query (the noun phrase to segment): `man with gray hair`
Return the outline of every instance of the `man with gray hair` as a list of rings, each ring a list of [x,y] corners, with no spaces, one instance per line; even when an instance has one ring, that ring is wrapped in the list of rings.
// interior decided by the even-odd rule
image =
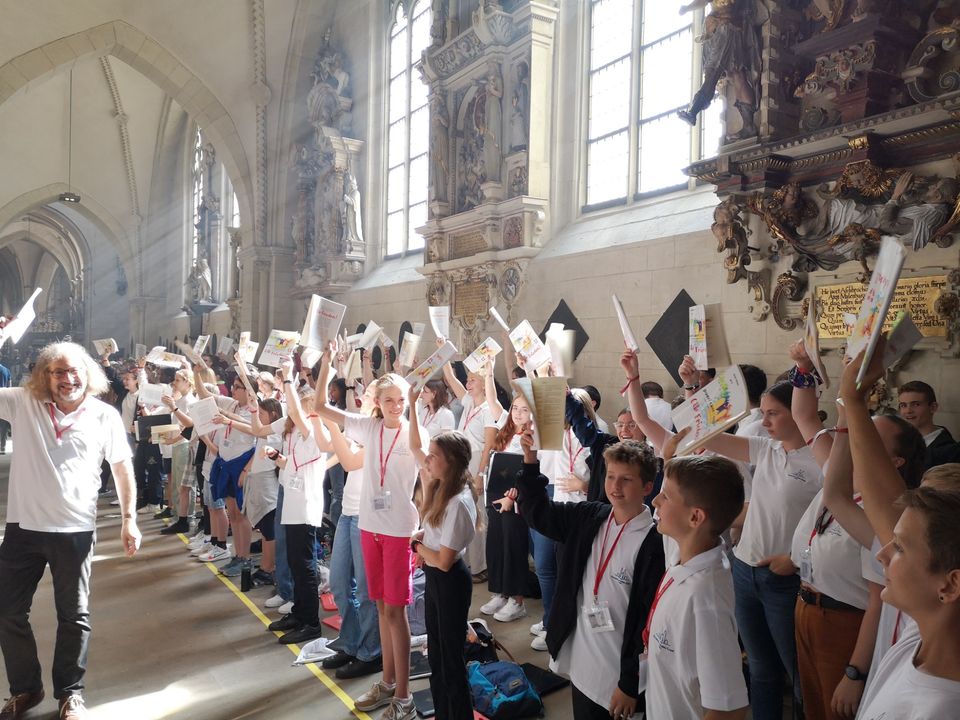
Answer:
[[[41,352],[27,387],[0,389],[0,417],[12,424],[17,440],[11,466],[5,533],[0,549],[0,639],[11,695],[0,710],[0,720],[17,720],[45,697],[35,639],[28,619],[33,597],[46,566],[50,565],[59,624],[52,673],[60,720],[77,720],[88,716],[82,698],[90,630],[88,600],[101,463],[105,458],[113,472],[122,514],[121,542],[128,557],[135,554],[142,538],[135,522],[135,492],[130,449],[119,413],[96,397],[109,388],[101,367],[78,344],[65,342],[48,345]]]

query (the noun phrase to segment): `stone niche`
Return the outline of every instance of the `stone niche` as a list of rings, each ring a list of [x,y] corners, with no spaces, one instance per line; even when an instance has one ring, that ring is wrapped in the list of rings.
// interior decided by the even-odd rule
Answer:
[[[418,230],[425,238],[424,266],[419,270],[427,277],[430,303],[450,302],[453,316],[469,339],[478,336],[488,321],[488,307],[501,304],[508,316],[522,285],[521,276],[528,260],[537,254],[549,232],[549,152],[544,138],[552,137],[550,112],[552,88],[554,24],[558,10],[555,1],[505,3],[481,0],[462,31],[460,17],[449,17],[444,2],[434,3],[433,45],[425,51],[419,68],[430,94],[430,126],[429,221]]]

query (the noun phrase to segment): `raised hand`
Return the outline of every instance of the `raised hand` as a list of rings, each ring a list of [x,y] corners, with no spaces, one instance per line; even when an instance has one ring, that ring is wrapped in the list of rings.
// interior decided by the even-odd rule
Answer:
[[[813,368],[813,364],[807,353],[803,340],[798,340],[791,343],[789,350],[789,356],[799,369],[805,373],[811,372]]]
[[[628,349],[621,355],[620,364],[624,371],[627,378],[629,379],[638,377],[639,373],[639,362],[636,353],[633,351]]]
[[[678,372],[685,386],[698,385],[699,372],[692,357],[686,354],[678,370]]]

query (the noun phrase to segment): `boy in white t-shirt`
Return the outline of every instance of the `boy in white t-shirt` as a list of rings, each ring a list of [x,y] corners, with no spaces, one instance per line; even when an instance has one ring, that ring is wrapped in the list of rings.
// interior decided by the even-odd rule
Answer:
[[[662,489],[653,502],[658,516],[658,532],[677,541],[680,562],[667,570],[655,596],[643,636],[648,666],[646,702],[647,718],[745,718],[748,704],[735,618],[733,578],[720,538],[739,514],[744,504],[743,480],[739,470],[732,461],[713,455],[687,456],[670,459],[680,439],[690,431],[685,428],[664,445],[665,468]]]

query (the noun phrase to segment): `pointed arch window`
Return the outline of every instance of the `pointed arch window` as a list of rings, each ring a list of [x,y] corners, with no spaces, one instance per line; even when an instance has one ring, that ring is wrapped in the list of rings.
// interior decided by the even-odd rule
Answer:
[[[414,2],[398,2],[389,32],[387,166],[385,256],[394,257],[423,249],[425,239],[414,230],[427,222],[429,126],[428,90],[415,68],[423,52],[430,44],[431,8],[429,0],[418,0]]]

